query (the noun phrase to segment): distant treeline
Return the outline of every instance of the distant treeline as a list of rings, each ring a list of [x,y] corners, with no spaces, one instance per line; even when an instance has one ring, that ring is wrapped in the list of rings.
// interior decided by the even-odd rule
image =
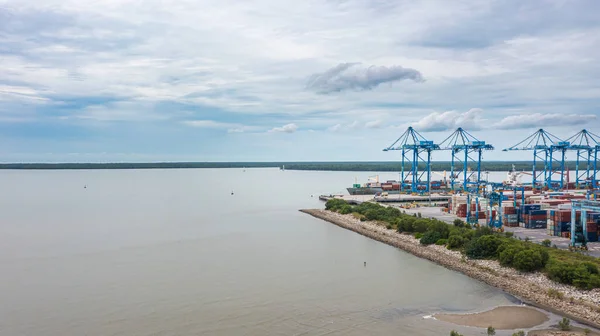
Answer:
[[[292,170],[316,170],[339,171],[399,171],[401,168],[401,162],[311,162],[297,164],[286,164],[284,168]],[[499,161],[493,162],[482,162],[481,169],[484,171],[508,171],[514,166],[517,171],[531,171],[533,167],[533,162],[523,161],[511,162],[507,161],[503,162]],[[432,171],[450,171],[451,167],[451,162],[441,162],[439,161],[431,164]],[[575,170],[576,162],[565,162],[565,166],[570,170]],[[455,162],[454,170],[463,170],[463,164]],[[536,163],[536,170],[543,170],[543,164],[541,163]],[[426,167],[425,164],[419,164],[418,169],[423,171]],[[586,164],[579,163],[579,169],[585,169]],[[411,170],[411,165],[405,163],[405,170]],[[469,164],[471,169],[476,169],[476,164]],[[555,169],[559,166],[555,163],[554,167]]]
[[[400,171],[402,163],[385,161],[383,162],[169,162],[147,163],[10,163],[0,164],[0,169],[23,169],[40,170],[63,169],[179,169],[202,168],[279,168],[283,167],[287,170],[345,171]],[[482,163],[482,171],[506,171],[511,169],[513,164],[517,170],[531,171],[533,162],[527,161],[488,161]],[[450,161],[439,161],[431,164],[432,170],[437,171],[450,171],[451,165]],[[566,166],[571,170],[575,170],[575,162],[567,162]],[[463,166],[459,163],[455,163],[455,170],[461,170]],[[539,162],[536,166],[538,170],[543,169],[543,165]],[[585,163],[580,163],[579,169],[585,169]],[[425,169],[425,164],[419,164],[419,170]],[[406,164],[405,169],[410,169],[410,164]],[[471,164],[471,169],[476,169],[475,164]]]

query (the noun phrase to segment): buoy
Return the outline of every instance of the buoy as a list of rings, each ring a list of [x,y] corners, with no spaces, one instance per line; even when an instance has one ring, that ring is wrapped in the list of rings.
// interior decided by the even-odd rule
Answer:
[[[364,265],[366,268],[366,262],[365,260]]]

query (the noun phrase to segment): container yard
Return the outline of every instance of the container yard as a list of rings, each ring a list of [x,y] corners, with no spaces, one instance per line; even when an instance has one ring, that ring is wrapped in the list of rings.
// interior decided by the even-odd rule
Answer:
[[[472,225],[486,225],[499,231],[541,232],[548,237],[557,237],[569,239],[568,248],[588,250],[588,243],[596,243],[600,234],[600,203],[595,200],[600,187],[597,162],[600,149],[600,137],[584,129],[576,134],[564,140],[544,130],[540,129],[512,147],[503,149],[503,151],[530,151],[533,155],[533,165],[530,171],[517,171],[513,168],[502,182],[487,181],[483,159],[483,152],[495,150],[492,145],[476,138],[465,130],[459,128],[439,143],[427,139],[410,126],[392,145],[383,150],[400,152],[399,179],[380,182],[377,175],[364,184],[354,183],[351,188],[347,188],[349,195],[337,196],[358,203],[366,201],[380,202],[406,209],[425,207],[439,207],[446,221],[450,218],[459,218]],[[431,168],[432,158],[437,151],[449,151],[452,155],[450,172],[433,172]],[[571,154],[576,160],[575,170],[571,172],[565,168],[565,159]],[[524,176],[531,181],[522,182]],[[574,173],[574,179],[570,178],[570,173]]]

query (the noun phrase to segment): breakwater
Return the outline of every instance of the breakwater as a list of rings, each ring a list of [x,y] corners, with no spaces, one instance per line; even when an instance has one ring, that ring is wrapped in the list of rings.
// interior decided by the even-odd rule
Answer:
[[[362,222],[351,215],[343,215],[322,209],[307,209],[300,211],[370,238],[401,249],[414,255],[431,261],[452,270],[457,271],[492,286],[499,288],[529,304],[593,327],[600,328],[600,293],[596,290],[588,292],[562,286],[565,297],[559,298],[549,295],[549,289],[553,288],[550,281],[544,281],[538,276],[519,273],[512,269],[499,266],[497,262],[486,260],[470,260],[466,258],[459,252],[449,250],[442,246],[431,245],[427,246],[421,245],[419,241],[410,235],[402,234],[372,222]]]

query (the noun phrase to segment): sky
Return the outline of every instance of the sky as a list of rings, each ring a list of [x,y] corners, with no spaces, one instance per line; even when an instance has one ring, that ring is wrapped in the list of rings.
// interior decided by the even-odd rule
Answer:
[[[140,162],[175,161],[388,161],[400,159],[397,151],[382,152],[411,126],[427,139],[440,144],[459,127],[496,148],[484,154],[484,160],[531,160],[529,151],[502,152],[541,128],[564,140],[584,129],[600,134],[600,1],[592,0],[471,1],[467,0],[303,0],[97,0],[0,0],[0,162]],[[434,160],[448,160],[448,151],[434,152]]]

